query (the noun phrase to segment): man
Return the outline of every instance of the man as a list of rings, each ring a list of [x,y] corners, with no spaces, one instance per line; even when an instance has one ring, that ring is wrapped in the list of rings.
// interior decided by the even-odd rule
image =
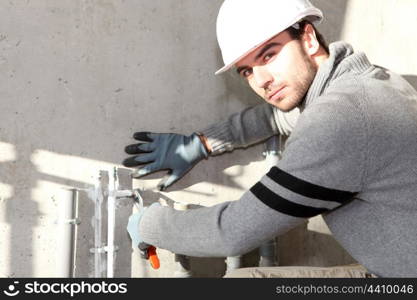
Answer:
[[[127,146],[126,152],[134,155],[123,163],[129,167],[145,165],[134,173],[138,177],[160,170],[171,170],[159,186],[164,189],[180,178],[196,163],[204,158],[249,145],[283,132],[283,113],[299,108],[301,113],[288,141],[282,159],[238,201],[224,203],[211,207],[180,212],[155,204],[129,221],[129,232],[135,244],[145,243],[190,256],[235,256],[246,252],[302,223],[308,218],[321,214],[335,237],[356,260],[378,277],[417,276],[417,270],[417,183],[417,93],[404,79],[388,70],[372,65],[363,53],[355,53],[350,45],[340,42],[331,44],[328,49],[313,24],[323,19],[322,13],[307,0],[225,0],[218,17],[217,34],[225,65],[217,74],[234,67],[247,80],[252,89],[269,104],[260,105],[233,116],[228,120],[188,137],[172,134],[139,133],[134,136],[143,143]]]

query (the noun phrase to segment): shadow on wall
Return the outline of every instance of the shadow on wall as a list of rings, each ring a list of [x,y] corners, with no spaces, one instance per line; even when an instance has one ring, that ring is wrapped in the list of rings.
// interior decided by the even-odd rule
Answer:
[[[0,197],[0,223],[8,223],[7,230],[3,230],[0,242],[0,262],[1,268],[0,277],[31,277],[41,270],[43,276],[51,277],[60,276],[62,271],[59,267],[63,258],[57,250],[61,248],[58,243],[60,239],[62,219],[58,219],[61,214],[61,202],[64,188],[57,189],[54,194],[43,198],[40,205],[33,200],[41,186],[46,182],[58,185],[73,187],[79,190],[78,215],[80,222],[77,227],[76,271],[74,276],[79,277],[93,276],[94,264],[92,250],[94,246],[94,210],[95,206],[90,194],[93,185],[83,182],[43,173],[33,162],[34,153],[20,145],[14,145],[0,142],[1,151],[0,162],[0,174],[2,189]],[[115,276],[128,277],[131,271],[131,248],[126,229],[127,221],[132,209],[131,199],[118,199],[116,207],[117,217],[115,228],[115,241],[120,248],[117,252],[120,258],[115,266]],[[41,263],[37,259],[41,250],[35,244],[47,249],[48,255],[46,259],[49,263],[55,261],[54,268],[45,272]],[[130,170],[119,169],[120,189],[131,189]],[[42,205],[52,205],[58,209],[56,215],[42,213]],[[106,238],[106,222],[103,221],[103,244]],[[101,217],[105,219],[105,205]],[[51,244],[51,240],[56,239],[56,243]],[[9,239],[9,244],[3,245]]]
[[[308,229],[306,223],[277,238],[278,252],[278,260],[280,264],[288,266],[310,266],[325,267],[345,265],[355,263],[355,261],[333,237],[329,234],[323,233]]]
[[[403,76],[414,88],[415,89],[417,90],[417,75],[410,75],[406,74],[408,75],[403,75]]]
[[[1,253],[1,265],[9,272],[1,276],[14,277],[23,274],[16,274],[14,270],[19,270],[23,267],[25,271],[24,276],[31,276],[34,267],[32,258],[35,250],[33,247],[33,239],[40,239],[43,237],[39,234],[35,234],[35,229],[44,220],[44,216],[39,217],[40,211],[37,203],[31,200],[33,189],[35,189],[38,183],[37,179],[34,175],[33,169],[27,169],[28,165],[33,166],[29,159],[32,153],[28,153],[24,147],[15,146],[14,151],[14,159],[0,164],[0,173],[1,183],[10,186],[12,193],[6,197],[2,194],[0,200],[4,217],[0,221],[8,223],[9,229],[8,234],[2,233],[1,240],[9,239],[10,243],[7,253]],[[0,247],[2,251],[7,249]]]
[[[341,39],[341,35],[343,30],[345,16],[349,0],[334,0],[330,1],[326,0],[311,0],[311,2],[322,10],[324,14],[324,19],[322,23],[317,26],[318,30],[322,33],[327,43],[335,42]]]

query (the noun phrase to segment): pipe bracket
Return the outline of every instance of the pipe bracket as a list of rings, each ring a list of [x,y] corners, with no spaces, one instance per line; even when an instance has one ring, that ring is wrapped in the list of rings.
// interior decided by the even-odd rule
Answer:
[[[80,218],[77,218],[73,219],[69,219],[59,220],[54,223],[56,224],[64,224],[77,225],[81,224],[81,220]]]
[[[108,251],[113,250],[115,252],[119,251],[119,247],[117,245],[113,246],[113,248],[112,250],[110,246],[104,246],[103,248],[104,252],[110,252]]]
[[[90,248],[90,253],[97,253],[101,254],[109,252],[110,248],[111,247],[105,246],[101,247],[95,248]],[[114,253],[115,252],[119,251],[119,248],[116,244],[113,248]]]

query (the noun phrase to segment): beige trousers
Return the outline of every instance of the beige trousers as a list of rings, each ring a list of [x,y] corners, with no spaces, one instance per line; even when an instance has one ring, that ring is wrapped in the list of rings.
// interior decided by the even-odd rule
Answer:
[[[285,267],[258,267],[237,269],[230,272],[225,275],[224,278],[365,278],[376,277],[371,274],[362,266],[358,264],[352,264],[352,265],[329,267],[301,267],[297,266],[295,267],[291,266]]]

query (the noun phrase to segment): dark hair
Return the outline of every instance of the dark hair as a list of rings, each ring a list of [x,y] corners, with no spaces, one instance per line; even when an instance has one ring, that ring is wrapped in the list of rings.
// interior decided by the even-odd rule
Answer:
[[[312,25],[315,31],[317,39],[320,45],[324,48],[328,55],[329,53],[329,48],[322,34],[318,32],[318,31],[314,25],[310,21],[306,20],[303,20],[297,23],[299,28],[299,29],[296,28],[292,26],[287,29],[288,32],[293,39],[295,39],[300,40],[301,36],[305,31],[305,27],[310,24],[311,25]]]

